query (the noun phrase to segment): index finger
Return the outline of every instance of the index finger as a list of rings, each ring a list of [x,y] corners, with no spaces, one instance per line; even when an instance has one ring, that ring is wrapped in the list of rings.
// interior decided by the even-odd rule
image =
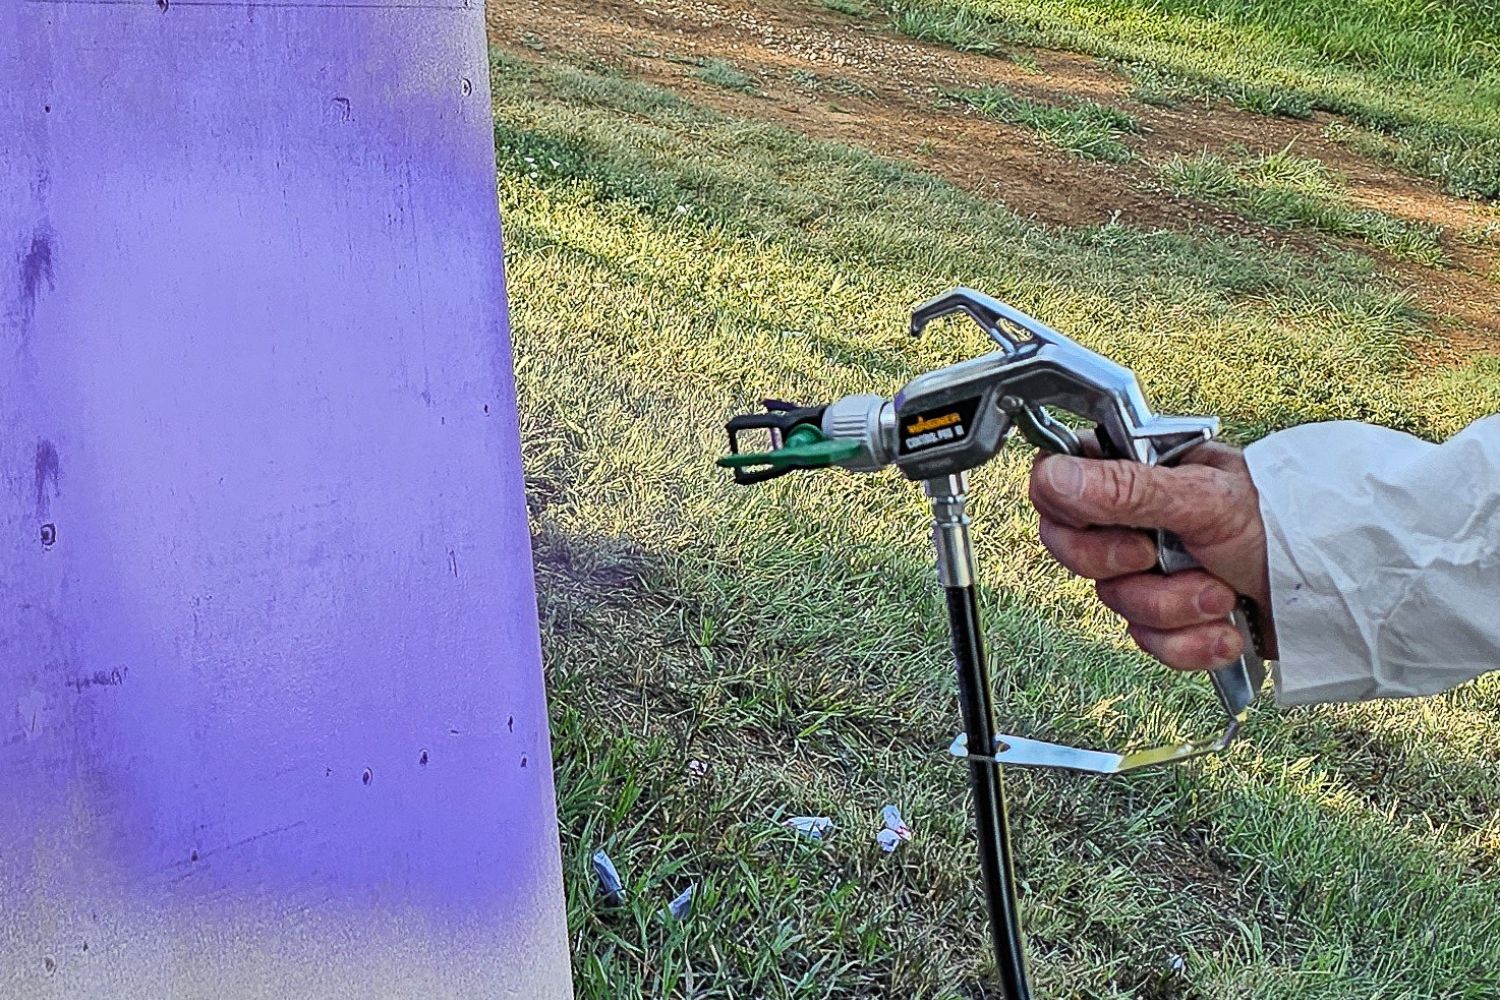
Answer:
[[[1158,467],[1129,461],[1052,456],[1037,463],[1030,481],[1030,498],[1040,512],[1061,523],[1075,527],[1108,526],[1169,529],[1187,541],[1214,531],[1229,498],[1225,474],[1210,466]]]

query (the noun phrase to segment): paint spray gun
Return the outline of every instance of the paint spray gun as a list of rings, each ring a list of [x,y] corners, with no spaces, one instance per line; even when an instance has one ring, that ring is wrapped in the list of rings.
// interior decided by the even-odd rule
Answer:
[[[1045,452],[1084,455],[1083,439],[1048,410],[1056,408],[1093,422],[1101,456],[1169,466],[1218,432],[1217,418],[1161,416],[1152,412],[1133,373],[1005,304],[974,290],[958,287],[917,307],[910,321],[914,337],[937,318],[961,311],[977,322],[999,349],[914,378],[892,399],[860,393],[817,408],[767,401],[765,412],[734,417],[727,423],[731,453],[720,460],[740,483],[757,483],[801,469],[839,468],[872,473],[892,464],[909,479],[922,482],[931,504],[938,574],[946,594],[965,730],[950,750],[970,763],[979,828],[980,856],[1004,996],[1012,1000],[1030,997],[1017,914],[1000,764],[1060,768],[1099,774],[1115,774],[1225,750],[1235,738],[1263,682],[1266,669],[1254,652],[1253,609],[1244,602],[1232,618],[1246,640],[1241,658],[1209,673],[1227,722],[1217,736],[1130,752],[1097,751],[995,732],[990,687],[978,617],[975,562],[969,533],[967,473],[995,456],[1013,431]],[[1157,531],[1158,571],[1171,574],[1199,565],[1174,535]],[[742,433],[770,432],[771,449],[755,453],[740,449]]]

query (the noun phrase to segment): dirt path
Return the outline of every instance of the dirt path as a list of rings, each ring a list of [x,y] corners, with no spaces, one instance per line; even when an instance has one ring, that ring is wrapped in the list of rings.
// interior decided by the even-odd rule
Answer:
[[[813,2],[789,0],[507,0],[489,6],[490,43],[527,58],[591,58],[684,94],[696,102],[735,115],[773,121],[806,135],[848,143],[914,165],[1049,225],[1097,225],[1114,218],[1135,226],[1181,229],[1205,225],[1304,250],[1322,238],[1308,232],[1270,229],[1222,209],[1162,191],[1152,167],[1173,155],[1243,147],[1256,154],[1294,145],[1300,155],[1315,157],[1348,177],[1353,201],[1405,219],[1440,224],[1452,266],[1436,270],[1375,255],[1381,271],[1401,283],[1438,319],[1430,325],[1439,342],[1423,350],[1422,364],[1451,363],[1478,352],[1500,352],[1500,242],[1471,246],[1457,235],[1500,220],[1481,205],[1444,195],[1433,185],[1374,163],[1323,137],[1327,117],[1304,121],[1265,117],[1224,105],[1163,108],[1133,100],[1127,79],[1097,60],[1068,53],[1012,48],[1024,59],[968,53],[910,40],[875,21],[846,17]],[[1030,130],[985,119],[942,98],[943,92],[997,84],[1048,104],[1082,97],[1121,107],[1141,122],[1143,133],[1130,141],[1138,158],[1122,165],[1086,160],[1046,145]],[[754,78],[754,93],[743,92],[708,83],[696,75],[702,59],[721,58]]]

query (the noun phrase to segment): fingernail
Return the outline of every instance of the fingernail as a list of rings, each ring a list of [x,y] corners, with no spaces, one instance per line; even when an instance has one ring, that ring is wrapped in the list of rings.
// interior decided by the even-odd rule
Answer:
[[[1202,590],[1197,599],[1197,607],[1202,614],[1217,616],[1228,615],[1234,606],[1234,597],[1221,586],[1209,585]]]
[[[1067,457],[1060,456],[1050,459],[1047,464],[1047,474],[1049,483],[1059,495],[1072,498],[1080,497],[1083,491],[1083,472],[1078,461]]]

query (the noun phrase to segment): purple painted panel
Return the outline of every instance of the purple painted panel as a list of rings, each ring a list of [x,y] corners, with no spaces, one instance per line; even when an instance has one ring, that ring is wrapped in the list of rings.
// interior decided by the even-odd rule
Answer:
[[[570,996],[553,793],[496,218],[483,18],[480,6],[412,0],[387,4],[4,0],[0,15],[0,997],[495,997],[558,998]]]

